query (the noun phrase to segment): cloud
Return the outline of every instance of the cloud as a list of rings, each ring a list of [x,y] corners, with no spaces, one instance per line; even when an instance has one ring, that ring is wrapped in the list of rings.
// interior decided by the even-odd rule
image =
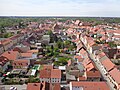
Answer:
[[[120,9],[119,11],[120,5],[120,0],[1,0],[0,7],[0,15],[10,16],[14,15],[12,16],[120,16]]]

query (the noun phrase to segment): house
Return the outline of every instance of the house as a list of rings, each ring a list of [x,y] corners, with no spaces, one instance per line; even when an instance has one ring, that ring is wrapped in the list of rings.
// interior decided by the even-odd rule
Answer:
[[[10,60],[15,60],[21,57],[20,53],[17,51],[8,51],[4,52],[1,56],[3,56],[9,59]]]
[[[75,23],[76,26],[79,26],[80,22],[80,20],[76,20]]]
[[[115,66],[115,63],[114,65],[108,57],[107,59],[105,59],[102,61],[101,62],[102,64],[108,72],[112,70]]]
[[[13,47],[13,51],[18,51],[20,53],[25,53],[29,51],[31,49],[29,47],[25,46],[16,46],[14,49]]]
[[[120,71],[116,68],[114,68],[114,69],[109,72],[109,73],[112,78],[113,79],[110,78],[111,83],[113,83],[115,90],[120,90]]]
[[[1,43],[0,45],[0,53],[1,55],[4,51],[4,47]]]
[[[40,83],[28,83],[27,88],[27,90],[47,90],[43,87],[45,87],[44,84]]]
[[[12,47],[13,45],[13,41],[9,39],[6,39],[1,41],[0,40],[0,44],[4,45],[3,46],[5,51],[6,51]]]
[[[41,43],[47,45],[49,44],[50,40],[50,35],[43,35],[42,38]]]
[[[47,65],[43,65],[42,69],[48,70],[46,69],[51,70],[53,69],[53,66],[51,65],[49,65],[45,64]]]
[[[87,79],[89,81],[100,81],[101,75],[97,68],[96,68],[92,62],[90,63],[85,66]]]
[[[15,35],[11,37],[8,39],[12,40],[14,46],[15,45],[18,43],[18,35]]]
[[[45,82],[41,83],[28,83],[27,88],[27,90],[61,90],[60,84],[58,83],[53,84]]]
[[[57,69],[51,69],[53,70],[47,69],[42,69],[44,70],[40,70],[40,82],[45,82],[43,81],[50,83],[60,83],[61,81],[61,70]]]
[[[77,82],[73,81],[74,82],[70,82],[70,90],[110,90],[110,88],[108,87],[106,82],[94,82],[88,81],[84,82],[86,81]]]
[[[16,69],[20,69],[23,68],[21,69],[28,68],[30,64],[30,60],[25,60],[17,59],[19,60],[14,60],[12,63],[13,68]]]
[[[79,51],[79,53],[82,58],[88,58],[88,54],[86,50],[83,48]]]
[[[95,46],[95,44],[94,40],[90,37],[88,37],[86,38],[87,42],[87,46],[86,44],[87,48],[87,49],[91,54],[93,50],[92,48],[94,44]]]
[[[52,28],[53,28],[53,32],[58,33],[59,33],[60,28],[61,29],[59,25],[58,24],[54,24]]]
[[[10,63],[9,60],[5,57],[4,56],[0,56],[0,68],[3,72],[7,70],[9,67],[7,66],[11,64]]]

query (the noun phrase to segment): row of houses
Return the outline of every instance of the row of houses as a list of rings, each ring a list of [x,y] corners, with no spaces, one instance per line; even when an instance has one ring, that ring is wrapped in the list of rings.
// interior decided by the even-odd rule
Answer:
[[[1,40],[0,43],[0,54],[1,54],[6,51],[12,49],[10,48],[14,48],[12,47],[16,45],[21,41],[24,40],[26,36],[25,34],[19,34],[15,35],[11,37],[4,40]]]

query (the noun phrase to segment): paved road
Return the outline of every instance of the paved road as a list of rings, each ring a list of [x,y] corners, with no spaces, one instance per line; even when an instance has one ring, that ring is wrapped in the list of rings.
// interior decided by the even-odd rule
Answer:
[[[10,90],[10,87],[13,86],[17,88],[17,90],[27,90],[27,85],[23,84],[25,85],[1,85],[0,87],[5,87],[5,90]]]
[[[114,85],[110,83],[109,79],[104,73],[101,68],[101,67],[96,61],[95,59],[94,61],[93,55],[87,50],[86,46],[82,43],[83,45],[86,49],[88,54],[92,61],[93,61],[100,72],[104,79],[104,81],[105,79],[107,83],[110,88],[110,90],[115,90],[113,87]],[[82,41],[81,40],[81,42],[82,42]]]

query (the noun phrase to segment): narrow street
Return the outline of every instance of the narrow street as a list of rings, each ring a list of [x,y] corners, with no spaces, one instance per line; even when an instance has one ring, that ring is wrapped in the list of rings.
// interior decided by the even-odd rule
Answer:
[[[100,72],[102,76],[107,83],[110,88],[110,90],[116,90],[112,87],[115,86],[110,84],[112,83],[110,83],[108,78],[103,72],[100,65],[95,61],[92,54],[87,50],[86,46],[82,43],[88,54],[90,59],[93,61]],[[81,40],[81,42],[82,42],[82,41]]]

